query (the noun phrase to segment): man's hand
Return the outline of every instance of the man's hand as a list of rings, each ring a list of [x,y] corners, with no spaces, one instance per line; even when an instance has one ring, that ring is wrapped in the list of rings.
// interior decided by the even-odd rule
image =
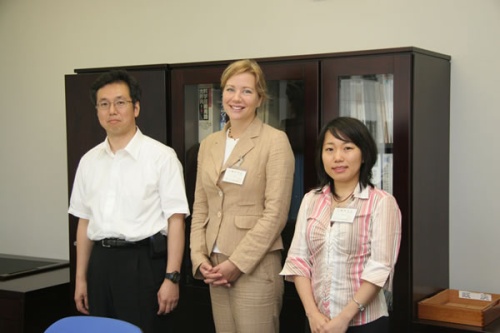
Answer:
[[[157,294],[159,309],[157,313],[158,315],[167,314],[173,311],[177,307],[179,299],[179,285],[172,282],[172,281],[165,279],[160,288]]]
[[[77,280],[75,286],[75,291],[74,298],[77,310],[82,313],[88,315],[89,313],[88,299],[87,292],[87,285],[86,281],[81,281]]]

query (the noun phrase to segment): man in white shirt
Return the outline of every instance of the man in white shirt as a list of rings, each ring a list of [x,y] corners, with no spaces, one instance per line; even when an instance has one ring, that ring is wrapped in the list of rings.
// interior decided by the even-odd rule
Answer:
[[[140,326],[144,332],[166,332],[170,327],[168,314],[176,308],[179,298],[179,287],[180,271],[185,241],[184,220],[189,214],[181,165],[173,149],[144,135],[135,125],[140,111],[141,90],[134,78],[124,71],[111,71],[100,76],[91,87],[91,97],[96,108],[99,122],[106,132],[106,140],[92,149],[83,156],[78,166],[70,202],[69,213],[79,218],[77,233],[77,255],[75,301],[78,311],[87,314],[121,319]]]

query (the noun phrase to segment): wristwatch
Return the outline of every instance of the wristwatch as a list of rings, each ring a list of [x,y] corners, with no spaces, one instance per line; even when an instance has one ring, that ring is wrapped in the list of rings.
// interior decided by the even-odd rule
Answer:
[[[171,281],[176,284],[179,283],[181,277],[180,272],[176,271],[169,273],[165,273],[165,279],[167,279]]]
[[[365,309],[365,305],[364,305],[359,302],[353,297],[353,301],[357,304],[358,308],[359,311],[361,312],[365,311],[366,307]]]

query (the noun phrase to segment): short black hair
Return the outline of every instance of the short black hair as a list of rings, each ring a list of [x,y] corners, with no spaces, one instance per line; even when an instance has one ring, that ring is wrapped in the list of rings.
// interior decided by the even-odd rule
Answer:
[[[96,105],[97,99],[97,93],[99,89],[108,84],[122,82],[128,86],[131,99],[134,104],[141,99],[141,90],[140,86],[134,77],[124,70],[112,70],[102,74],[95,80],[91,86],[90,91],[90,98],[93,105]]]
[[[361,150],[363,162],[360,169],[359,182],[362,189],[368,186],[374,187],[372,180],[372,167],[376,164],[378,153],[377,146],[367,127],[359,119],[348,117],[339,117],[329,121],[321,130],[316,145],[316,166],[319,183],[319,190],[330,183],[332,194],[336,195],[334,183],[334,180],[326,173],[322,159],[322,153],[325,137],[327,132],[331,133],[334,137],[343,141],[349,141],[355,144]]]

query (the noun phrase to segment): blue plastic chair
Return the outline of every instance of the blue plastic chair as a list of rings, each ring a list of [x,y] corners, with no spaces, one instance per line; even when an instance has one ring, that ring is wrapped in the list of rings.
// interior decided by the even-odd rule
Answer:
[[[55,322],[45,330],[45,333],[142,333],[142,330],[138,327],[132,324],[122,320],[102,317],[88,316],[69,316],[61,319]]]

